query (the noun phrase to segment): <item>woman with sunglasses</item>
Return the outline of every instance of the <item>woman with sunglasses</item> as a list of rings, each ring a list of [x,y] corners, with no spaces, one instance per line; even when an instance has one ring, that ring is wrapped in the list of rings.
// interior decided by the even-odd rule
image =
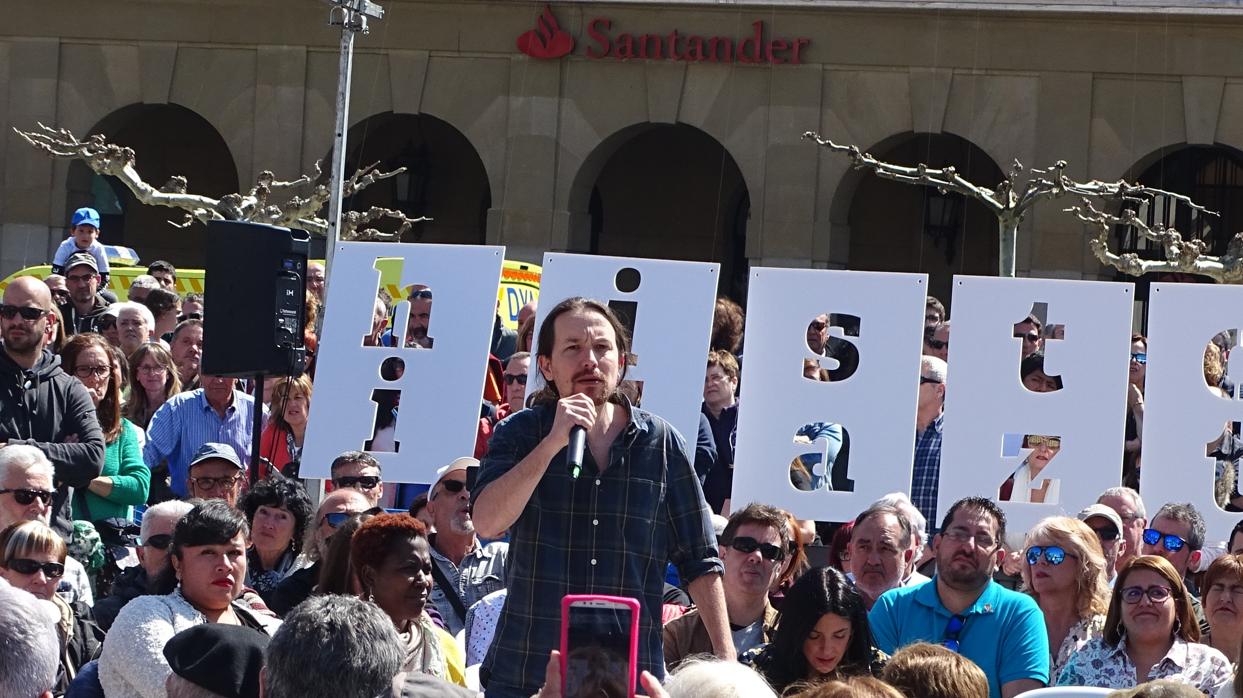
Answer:
[[[1174,567],[1162,557],[1144,555],[1133,559],[1116,580],[1102,637],[1089,642],[1072,656],[1057,678],[1057,685],[1111,688],[1127,688],[1156,679],[1170,679],[1192,686],[1211,696],[1232,677],[1231,663],[1220,651],[1199,643],[1200,633],[1191,606],[1188,593]]]
[[[55,593],[58,584],[64,575],[67,549],[63,539],[48,526],[39,521],[27,521],[10,526],[0,533],[0,578],[12,586],[29,592],[38,598],[53,604],[58,612],[57,629],[61,646],[60,665],[54,690],[55,695],[62,695],[81,667],[99,655],[105,634],[91,619],[90,611],[83,603],[68,603]]]
[[[259,455],[270,462],[271,467],[291,477],[296,477],[296,473],[287,472],[287,465],[300,461],[309,413],[312,391],[312,383],[308,375],[303,374],[296,377],[283,377],[275,384],[271,396],[271,418],[261,435]]]
[[[1133,334],[1132,339],[1128,378],[1127,414],[1125,428],[1125,439],[1124,454],[1131,454],[1139,451],[1142,447],[1141,438],[1145,408],[1144,397],[1146,378],[1146,362],[1147,340],[1143,335]]]
[[[1217,558],[1208,568],[1202,582],[1202,606],[1211,631],[1200,641],[1220,651],[1233,663],[1238,664],[1243,636],[1243,555],[1229,554]]]
[[[878,675],[887,657],[874,647],[864,600],[841,572],[832,567],[812,568],[800,577],[786,593],[780,618],[772,642],[743,657],[744,663],[751,663],[769,682],[779,694],[796,683],[816,683],[856,675]]]
[[[1021,569],[1024,590],[1034,598],[1043,613],[1051,656],[1050,675],[1053,683],[1072,654],[1092,640],[1102,637],[1108,606],[1108,586],[1105,574],[1105,558],[1098,539],[1092,529],[1077,519],[1066,517],[1050,517],[1040,521],[1028,532],[1024,548],[1025,554]]]
[[[271,635],[281,623],[276,618],[257,612],[249,605],[239,601],[247,571],[246,549],[249,530],[242,514],[221,500],[209,500],[198,505],[177,522],[173,535],[168,566],[151,585],[152,595],[136,598],[124,606],[114,622],[100,659],[99,670],[101,683],[108,698],[165,698],[165,681],[171,670],[162,648],[172,636],[187,628],[206,623],[220,623],[243,626]]]
[[[121,370],[108,343],[100,334],[87,333],[74,335],[61,352],[62,368],[81,382],[94,404],[105,442],[105,459],[100,475],[91,480],[87,488],[75,488],[73,503],[74,518],[93,522],[113,518],[132,519],[132,507],[147,502],[151,474],[141,455],[138,432],[134,424],[121,416]]]
[[[1002,501],[1009,501],[1038,503],[1059,501],[1060,487],[1060,480],[1039,477],[1041,473],[1060,450],[1061,442],[1060,437],[1040,435],[1027,435],[1023,444],[1032,450],[1020,465],[1001,486],[998,499]]]
[[[182,388],[176,365],[169,351],[159,344],[149,343],[142,345],[129,356],[129,364],[134,383],[124,407],[124,415],[137,426],[143,429],[147,429],[152,416],[167,399],[180,392]]]
[[[433,580],[430,550],[426,527],[418,520],[406,514],[386,514],[369,518],[352,537],[350,547],[350,564],[361,587],[361,597],[375,604],[391,618],[405,646],[405,659],[402,672],[426,674],[465,686],[464,654],[454,638],[441,628],[436,627],[426,611]]]
[[[309,497],[298,482],[277,475],[275,479],[259,480],[244,496],[239,507],[245,515],[251,532],[246,579],[246,585],[256,591],[266,600],[277,585],[301,566],[300,551],[313,511]]]

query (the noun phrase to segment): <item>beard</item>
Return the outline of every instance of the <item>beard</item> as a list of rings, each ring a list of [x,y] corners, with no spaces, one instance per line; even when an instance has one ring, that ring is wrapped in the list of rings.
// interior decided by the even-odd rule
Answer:
[[[988,565],[981,565],[975,555],[966,556],[956,555],[945,561],[937,559],[937,573],[951,586],[958,589],[977,589],[983,586],[991,577],[991,571]],[[969,557],[971,566],[956,565],[956,563],[965,562]]]
[[[12,326],[4,329],[2,334],[6,349],[11,353],[19,355],[29,355],[36,352],[40,349],[43,338],[43,332],[36,332],[34,328],[19,328]]]

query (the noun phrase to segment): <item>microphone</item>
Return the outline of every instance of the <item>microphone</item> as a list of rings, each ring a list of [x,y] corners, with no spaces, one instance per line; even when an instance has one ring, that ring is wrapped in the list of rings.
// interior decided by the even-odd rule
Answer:
[[[567,448],[567,467],[572,478],[577,479],[581,473],[586,443],[586,429],[580,425],[576,425],[571,428]]]

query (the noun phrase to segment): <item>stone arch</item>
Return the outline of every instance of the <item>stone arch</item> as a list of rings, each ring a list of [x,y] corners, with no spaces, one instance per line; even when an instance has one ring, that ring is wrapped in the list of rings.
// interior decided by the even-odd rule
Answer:
[[[848,239],[833,242],[849,252],[845,264],[851,270],[921,272],[929,274],[929,293],[948,303],[952,294],[952,274],[994,275],[997,271],[998,245],[996,218],[980,203],[955,194],[942,195],[936,189],[893,182],[859,170],[851,170],[843,177],[833,197],[829,212],[835,236],[845,234]],[[934,167],[954,166],[971,181],[992,188],[1005,176],[992,157],[972,142],[953,133],[906,133],[889,136],[866,150],[884,161],[913,166],[922,162]]]
[[[611,255],[718,262],[722,265],[720,292],[744,300],[747,263],[745,251],[746,222],[751,208],[750,191],[736,160],[717,139],[692,125],[643,123],[628,126],[603,139],[584,159],[571,185],[568,207],[572,223],[570,246],[571,250]]]
[[[147,183],[158,188],[175,175],[186,176],[190,192],[215,198],[239,191],[239,177],[234,158],[224,138],[210,122],[197,112],[176,104],[148,104],[136,103],[112,111],[87,132],[105,135],[110,142],[133,148],[136,156],[136,169]],[[73,161],[67,169],[65,222],[77,207],[91,205],[100,211],[102,219],[101,242],[134,248],[144,262],[164,259],[182,267],[202,267],[206,227],[196,222],[184,229],[174,228],[169,221],[180,223],[184,217],[181,210],[140,204],[129,190],[116,178],[97,175],[80,161]]]
[[[407,173],[374,184],[346,200],[345,209],[360,211],[376,206],[400,210],[410,217],[427,216],[434,220],[417,224],[406,242],[485,244],[486,240],[487,214],[492,202],[491,181],[478,151],[468,138],[449,122],[425,113],[418,114],[382,112],[359,120],[348,130],[345,170],[348,176],[359,167],[378,162],[383,171],[405,166]],[[332,161],[330,151],[324,157],[325,168]]]

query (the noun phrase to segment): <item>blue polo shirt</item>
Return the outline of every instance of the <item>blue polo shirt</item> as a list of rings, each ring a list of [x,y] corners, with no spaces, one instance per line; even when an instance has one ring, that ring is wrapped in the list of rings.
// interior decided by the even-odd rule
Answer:
[[[1001,685],[1014,680],[1031,679],[1049,683],[1050,657],[1047,631],[1042,612],[1030,596],[1009,590],[991,580],[974,605],[962,613],[968,619],[959,635],[960,653],[980,667],[988,678],[991,698],[1001,698]],[[952,615],[940,601],[935,578],[918,586],[893,589],[880,596],[868,616],[876,647],[891,655],[901,647],[920,641],[941,644]]]

